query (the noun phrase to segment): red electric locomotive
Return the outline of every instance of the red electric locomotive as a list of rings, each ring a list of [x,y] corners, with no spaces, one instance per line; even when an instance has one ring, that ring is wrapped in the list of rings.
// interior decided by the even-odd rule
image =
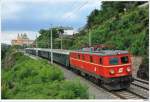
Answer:
[[[86,76],[91,77],[92,77],[99,82],[105,84],[106,87],[112,90],[115,90],[127,88],[131,85],[130,84],[133,80],[132,74],[131,57],[128,51],[116,50],[101,50],[99,51],[74,51],[70,52],[70,66],[77,69],[79,71],[85,74]]]

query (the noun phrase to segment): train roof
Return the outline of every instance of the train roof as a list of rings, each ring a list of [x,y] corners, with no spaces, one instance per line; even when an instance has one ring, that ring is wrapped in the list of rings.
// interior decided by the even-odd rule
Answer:
[[[103,56],[112,55],[123,54],[127,54],[130,52],[123,50],[107,50],[93,51],[89,52],[91,51],[77,51],[73,50],[75,51],[71,50],[65,50],[57,49],[53,49],[52,51],[55,53],[57,53],[69,55],[70,52],[80,53],[85,54],[91,54]],[[37,50],[42,51],[51,52],[51,50],[52,49],[40,48],[25,48],[28,49]]]
[[[120,50],[103,50],[99,51],[90,51],[92,52],[88,51],[72,51],[75,52],[86,54],[93,54],[103,56],[111,55],[124,54],[128,54],[129,52],[128,51]]]
[[[53,51],[52,49],[53,53],[57,53],[69,55],[70,51],[71,50],[65,50],[61,49],[63,50],[59,49],[53,49]],[[42,51],[51,52],[51,49],[45,48],[25,48],[28,49],[37,50]]]

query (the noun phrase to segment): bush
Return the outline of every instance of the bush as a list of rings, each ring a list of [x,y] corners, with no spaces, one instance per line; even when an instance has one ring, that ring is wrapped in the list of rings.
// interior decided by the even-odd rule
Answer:
[[[61,98],[67,98],[72,99],[77,98],[84,99],[88,98],[89,95],[88,92],[86,85],[82,85],[79,80],[75,80],[73,81],[64,81],[64,82],[61,86],[62,92],[61,90],[61,94],[58,96]]]

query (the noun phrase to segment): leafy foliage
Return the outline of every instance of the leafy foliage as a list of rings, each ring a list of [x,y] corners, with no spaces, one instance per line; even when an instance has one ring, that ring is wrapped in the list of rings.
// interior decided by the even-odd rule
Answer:
[[[34,60],[18,52],[16,53],[11,54],[11,57],[15,57],[15,64],[10,68],[2,69],[2,98],[5,99],[67,99],[83,98],[85,99],[89,97],[88,92],[86,85],[81,85],[81,83],[77,80],[72,81],[68,81],[64,80],[64,76],[60,69],[57,66],[53,65],[49,65],[46,60]]]
[[[37,43],[38,47],[43,48],[49,48],[51,43],[50,41],[51,37],[51,29],[42,29],[39,31],[40,35],[37,39]],[[53,40],[53,48],[56,49],[61,48],[61,40],[60,36],[63,32],[64,34],[64,32],[63,28],[59,27],[54,27],[56,28],[52,28]],[[69,38],[69,39],[65,37],[63,37],[62,41],[63,45],[62,43],[63,47],[63,49],[68,49],[72,44],[72,38]]]
[[[50,47],[51,31],[51,29],[42,29],[38,32],[41,34],[37,39],[37,41],[38,47],[42,48],[46,48]],[[58,34],[57,28],[52,28],[52,32],[53,36],[52,34],[53,39],[58,38],[59,35]]]
[[[103,1],[101,7],[102,10],[96,10],[96,9],[91,12],[91,13],[88,17],[88,19],[87,26],[91,28],[92,27],[96,25],[104,23],[105,21],[109,19],[115,17],[113,18],[118,18],[120,13],[124,13],[135,8],[139,5],[145,3],[145,2],[140,1],[134,2],[136,1],[128,1],[130,2],[126,1],[116,1],[118,2],[110,1]]]

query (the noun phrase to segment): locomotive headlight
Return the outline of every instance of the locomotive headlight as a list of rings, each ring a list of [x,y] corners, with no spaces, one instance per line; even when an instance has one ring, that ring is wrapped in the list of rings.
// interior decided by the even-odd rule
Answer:
[[[129,72],[131,72],[131,68],[129,67],[127,67],[126,71]]]
[[[108,72],[110,72],[110,74],[114,74],[116,72],[112,69]]]

